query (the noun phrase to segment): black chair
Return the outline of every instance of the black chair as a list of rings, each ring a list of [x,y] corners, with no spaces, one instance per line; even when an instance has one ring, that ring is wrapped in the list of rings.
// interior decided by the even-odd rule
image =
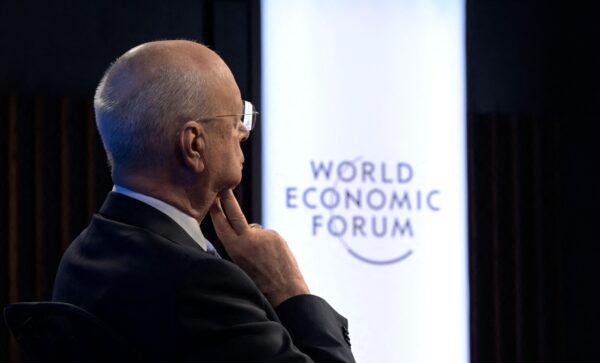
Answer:
[[[5,307],[4,316],[6,324],[31,362],[35,363],[58,362],[62,363],[81,362],[138,362],[134,351],[127,343],[125,339],[121,337],[96,317],[79,307],[67,303],[51,302],[25,302],[12,304]]]

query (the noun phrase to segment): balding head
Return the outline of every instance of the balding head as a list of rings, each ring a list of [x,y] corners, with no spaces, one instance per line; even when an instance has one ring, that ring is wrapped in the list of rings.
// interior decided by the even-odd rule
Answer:
[[[229,69],[217,54],[203,45],[189,41],[178,40],[152,42],[143,44],[130,50],[115,61],[106,72],[96,91],[94,102],[97,125],[111,165],[126,170],[141,170],[160,167],[172,162],[176,152],[174,145],[178,129],[187,121],[215,115],[229,106],[221,104],[233,94],[239,99],[239,90]]]

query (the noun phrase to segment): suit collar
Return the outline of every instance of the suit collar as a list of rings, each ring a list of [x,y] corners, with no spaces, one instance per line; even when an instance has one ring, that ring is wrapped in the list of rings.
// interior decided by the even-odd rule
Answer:
[[[133,225],[153,232],[178,244],[194,248],[206,253],[190,235],[178,224],[167,215],[155,208],[147,204],[122,194],[114,192],[110,192],[107,196],[99,212],[103,217],[127,224]]]
[[[173,206],[161,200],[145,194],[137,192],[115,184],[113,191],[127,196],[142,202],[160,211],[165,214],[178,224],[197,243],[206,251],[208,250],[208,242],[202,232],[198,221],[194,218]]]

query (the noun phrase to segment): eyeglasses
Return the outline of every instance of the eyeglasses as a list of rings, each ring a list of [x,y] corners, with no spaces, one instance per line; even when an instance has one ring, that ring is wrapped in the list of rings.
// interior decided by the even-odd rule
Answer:
[[[247,131],[251,131],[255,125],[258,118],[259,112],[255,111],[254,106],[248,101],[243,100],[244,104],[243,109],[241,114],[219,115],[207,118],[203,118],[200,120],[209,120],[214,118],[231,117],[241,117],[241,121],[243,126]]]

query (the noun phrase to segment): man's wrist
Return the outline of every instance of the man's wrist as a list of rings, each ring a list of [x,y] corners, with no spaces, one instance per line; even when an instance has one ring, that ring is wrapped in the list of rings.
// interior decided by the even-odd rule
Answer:
[[[293,297],[301,295],[306,295],[311,293],[308,288],[304,283],[304,286],[296,286],[291,289],[287,290],[283,292],[279,293],[270,294],[267,298],[270,303],[274,308],[278,306],[285,301]]]

